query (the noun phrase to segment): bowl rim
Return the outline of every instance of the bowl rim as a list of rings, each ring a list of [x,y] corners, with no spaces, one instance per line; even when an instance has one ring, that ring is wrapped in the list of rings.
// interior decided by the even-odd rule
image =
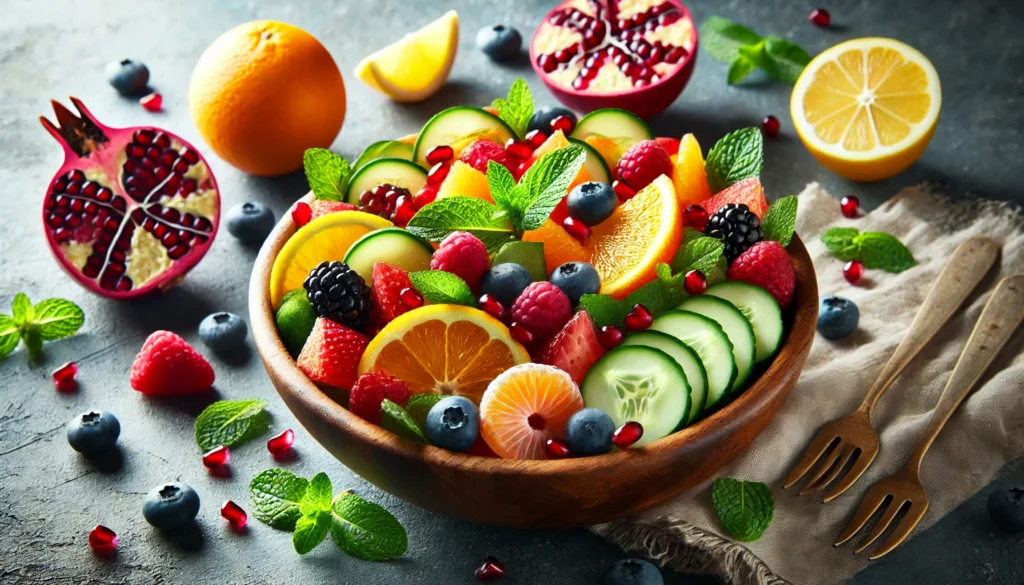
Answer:
[[[678,63],[676,69],[670,74],[647,86],[605,93],[593,93],[581,91],[571,87],[565,87],[556,84],[548,79],[549,74],[543,71],[536,62],[536,54],[534,48],[534,40],[541,25],[535,29],[529,44],[529,60],[532,68],[539,78],[550,88],[554,88],[561,92],[582,99],[597,99],[638,95],[645,92],[654,90],[674,80],[677,75],[683,74],[696,58],[699,47],[699,35],[694,18],[688,7],[679,0],[665,0],[674,5],[683,12],[685,18],[690,21],[693,32],[693,50],[688,52],[686,58]],[[541,24],[545,23],[550,15],[564,5],[567,1],[561,1],[544,16]]]
[[[729,403],[696,423],[639,448],[620,450],[601,455],[557,460],[513,460],[456,452],[406,439],[360,418],[331,398],[303,373],[286,349],[277,332],[269,292],[269,282],[273,261],[296,227],[289,213],[279,221],[264,243],[255,262],[250,282],[249,311],[254,342],[267,370],[273,368],[272,376],[279,394],[289,394],[339,432],[347,432],[359,441],[398,457],[466,472],[500,475],[517,475],[526,474],[538,476],[586,473],[634,462],[638,451],[649,455],[676,451],[691,441],[698,442],[723,428],[744,423],[744,414],[773,399],[778,390],[774,380],[783,376],[783,368],[795,361],[801,368],[804,361],[800,356],[814,340],[818,307],[818,289],[813,264],[801,239],[795,233],[787,251],[795,261],[797,289],[793,304],[783,313],[790,325],[781,347],[755,381]],[[309,203],[314,199],[311,191],[298,201]]]

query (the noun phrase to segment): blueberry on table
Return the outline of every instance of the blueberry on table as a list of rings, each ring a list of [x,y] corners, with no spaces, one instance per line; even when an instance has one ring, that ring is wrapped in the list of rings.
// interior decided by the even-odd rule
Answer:
[[[120,431],[120,425],[118,419],[111,413],[100,410],[93,410],[81,414],[70,421],[67,426],[67,441],[73,449],[86,455],[92,455],[101,453],[110,449],[116,444]]]
[[[581,456],[599,455],[609,452],[612,446],[612,436],[615,430],[615,423],[608,414],[598,408],[585,408],[573,414],[567,421],[565,431],[565,439],[574,455]]]
[[[832,295],[822,299],[817,324],[817,330],[824,337],[831,340],[836,340],[844,338],[851,334],[856,330],[859,320],[859,310],[856,304],[845,298]]]
[[[105,71],[108,82],[122,95],[131,96],[137,96],[148,91],[149,71],[146,65],[140,62],[129,59],[110,62],[106,67]]]
[[[209,315],[202,320],[199,326],[199,336],[205,345],[215,352],[220,353],[232,352],[238,349],[244,344],[247,333],[247,326],[244,320],[237,315],[227,312],[218,312]]]
[[[573,307],[578,306],[581,295],[588,294],[598,294],[601,285],[600,278],[595,268],[586,262],[568,262],[557,267],[550,275],[550,282],[564,292],[569,299]]]
[[[596,226],[608,219],[614,212],[618,204],[618,197],[610,184],[594,181],[588,181],[578,185],[567,195],[567,206],[569,215],[581,221],[586,225],[591,227]]]
[[[1001,529],[1012,534],[1024,532],[1024,488],[1016,487],[998,489],[992,492],[989,497],[987,503],[988,512],[994,523]]]
[[[175,482],[163,484],[155,488],[144,497],[143,514],[147,522],[159,530],[170,532],[191,524],[198,514],[200,506],[200,498],[193,488],[185,484]]]
[[[608,568],[601,578],[600,585],[664,585],[664,581],[657,567],[647,561],[640,559],[625,559],[615,563]]]
[[[538,130],[542,132],[546,135],[550,135],[552,131],[551,123],[557,118],[564,116],[568,118],[572,121],[574,127],[578,119],[574,112],[564,107],[558,106],[540,108],[535,111],[528,124],[528,131]]]
[[[519,264],[510,262],[506,262],[495,266],[485,273],[481,281],[481,289],[484,294],[488,294],[500,301],[505,309],[510,309],[513,303],[520,295],[533,281],[531,274],[526,268]]]
[[[492,59],[498,61],[510,59],[519,53],[522,45],[522,38],[519,32],[514,28],[499,24],[494,26],[484,27],[478,33],[476,39],[477,47]]]
[[[479,413],[475,404],[464,397],[458,396],[449,396],[439,401],[429,410],[426,420],[426,432],[431,441],[438,446],[453,451],[461,452],[469,449],[475,442],[479,436]]]
[[[239,204],[231,208],[226,215],[226,226],[229,233],[236,238],[244,243],[259,244],[263,242],[273,229],[275,222],[274,214],[268,207],[260,203],[251,201]]]

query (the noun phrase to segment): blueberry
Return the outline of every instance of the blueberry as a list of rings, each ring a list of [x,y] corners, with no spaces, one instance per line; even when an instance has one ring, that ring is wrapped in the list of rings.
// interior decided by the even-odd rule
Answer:
[[[572,120],[574,126],[578,119],[576,115],[570,110],[566,108],[558,106],[541,108],[535,111],[528,124],[528,131],[539,130],[546,135],[550,135],[552,131],[550,124],[555,119],[561,116],[567,116]]]
[[[435,445],[453,451],[461,452],[469,449],[475,442],[479,435],[479,413],[474,403],[464,397],[458,396],[449,396],[439,401],[429,410],[426,420],[426,432],[428,436]]]
[[[664,585],[664,581],[657,567],[647,561],[640,559],[625,559],[615,563],[608,568],[601,578],[600,585]]]
[[[148,88],[149,70],[145,64],[127,59],[111,62],[106,66],[105,71],[108,81],[120,94],[128,96],[136,96],[146,92]]]
[[[143,514],[148,523],[160,530],[170,532],[191,524],[198,514],[200,506],[200,498],[193,488],[185,484],[176,482],[161,485],[155,488],[144,497]]]
[[[272,210],[260,203],[250,201],[232,207],[225,216],[228,233],[244,243],[251,244],[261,244],[273,229],[276,221]]]
[[[488,294],[498,299],[506,309],[510,309],[513,303],[520,295],[534,280],[528,270],[519,264],[509,262],[496,265],[484,274],[481,283],[481,289],[484,294]]]
[[[247,326],[244,320],[237,315],[227,312],[218,312],[206,316],[199,325],[199,336],[205,345],[215,352],[220,353],[227,353],[237,350],[244,344],[247,333]]]
[[[856,330],[859,320],[859,311],[857,306],[848,299],[832,295],[822,299],[817,324],[817,331],[827,339],[838,340],[846,337]]]
[[[549,278],[550,282],[564,292],[569,298],[574,308],[578,305],[580,298],[583,294],[598,294],[601,285],[600,278],[593,266],[585,262],[568,262],[557,267],[551,274]]]
[[[588,226],[596,226],[610,217],[618,206],[618,198],[612,187],[606,183],[590,181],[578,185],[567,195],[567,205],[569,213],[572,217],[578,219]]]
[[[503,25],[496,25],[482,28],[476,35],[476,46],[492,59],[498,61],[510,59],[519,53],[522,45],[522,38],[519,32],[514,28]]]
[[[566,423],[565,434],[565,439],[570,449],[574,455],[584,456],[604,454],[610,451],[612,446],[612,435],[615,430],[615,424],[608,414],[598,408],[585,408],[572,415]]]
[[[995,524],[1001,529],[1010,533],[1019,533],[1024,532],[1024,488],[1013,487],[995,490],[991,493],[987,502],[988,513]]]
[[[83,413],[71,420],[67,426],[67,439],[71,447],[78,452],[88,455],[99,454],[110,449],[115,445],[120,433],[120,425],[118,419],[111,413],[100,410],[94,410]]]

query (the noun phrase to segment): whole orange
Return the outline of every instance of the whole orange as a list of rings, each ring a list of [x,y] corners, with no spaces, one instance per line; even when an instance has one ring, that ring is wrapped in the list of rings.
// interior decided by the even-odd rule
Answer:
[[[210,45],[200,58],[192,74],[189,90],[190,111],[200,135],[217,155],[235,167],[254,175],[273,176],[285,174],[301,168],[304,150],[314,147],[329,147],[342,127],[346,111],[346,93],[341,73],[325,47],[309,33],[297,27],[277,21],[262,20],[245,23],[224,33]]]

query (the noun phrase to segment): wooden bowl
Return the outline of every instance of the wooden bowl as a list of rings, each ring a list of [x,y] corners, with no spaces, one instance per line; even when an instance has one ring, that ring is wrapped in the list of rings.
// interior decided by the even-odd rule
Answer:
[[[818,298],[814,268],[802,241],[795,235],[788,249],[794,261],[797,282],[795,299],[785,315],[787,331],[782,347],[769,366],[747,390],[721,410],[687,428],[645,446],[599,456],[562,460],[518,461],[466,455],[406,440],[356,417],[325,394],[299,370],[277,335],[268,292],[273,260],[296,227],[287,215],[266,240],[256,261],[250,283],[249,306],[253,338],[271,380],[287,406],[313,437],[347,467],[383,490],[418,506],[466,521],[522,528],[554,528],[596,524],[627,516],[669,500],[707,480],[743,451],[775,416],[798,379],[808,357],[816,326]]]

